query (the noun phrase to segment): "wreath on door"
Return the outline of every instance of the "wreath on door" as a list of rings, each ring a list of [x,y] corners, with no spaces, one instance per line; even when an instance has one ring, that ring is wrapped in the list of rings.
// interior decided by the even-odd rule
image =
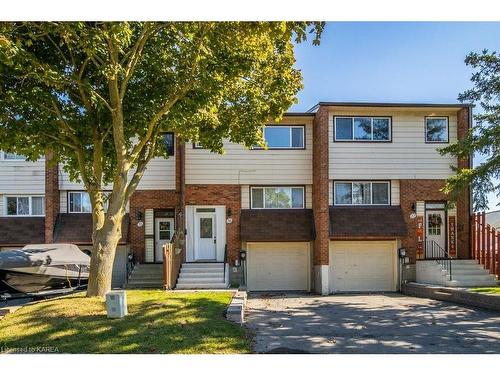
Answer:
[[[442,224],[442,219],[441,215],[437,214],[431,214],[429,218],[429,223],[430,225],[435,227],[443,225]]]

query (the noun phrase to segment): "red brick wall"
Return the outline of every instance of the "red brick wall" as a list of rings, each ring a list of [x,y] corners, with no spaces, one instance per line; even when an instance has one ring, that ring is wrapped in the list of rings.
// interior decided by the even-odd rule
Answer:
[[[49,163],[53,156],[53,153],[47,153],[45,160],[45,243],[52,243],[55,224],[60,207],[59,185],[58,176],[58,165],[53,166],[49,166]]]
[[[226,205],[226,210],[230,208],[232,212],[232,224],[226,224],[226,242],[228,246],[228,262],[234,265],[234,261],[239,257],[239,251],[241,250],[240,231],[241,194],[241,190],[240,185],[186,185],[185,200],[185,205]]]
[[[138,190],[131,196],[130,203],[130,244],[138,262],[143,262],[145,254],[145,226],[138,227],[137,213],[142,212],[142,222],[144,220],[145,209],[165,209],[174,208],[176,211],[176,226],[185,224],[177,222],[177,212],[181,209],[180,204],[179,195],[176,191],[158,190]]]
[[[408,235],[402,239],[402,246],[407,249],[413,262],[415,261],[417,240],[416,231],[417,219],[411,219],[410,215],[412,211],[412,204],[418,201],[446,201],[447,199],[444,193],[439,191],[445,185],[445,180],[419,180],[400,180],[400,202],[404,217],[408,230]],[[457,206],[457,254],[459,258],[469,258],[468,233],[468,227],[459,224],[468,221],[468,215],[464,215],[458,208],[466,204],[463,202],[458,202]]]
[[[314,265],[327,265],[329,262],[329,210],[328,204],[329,198],[329,181],[328,170],[329,154],[328,149],[329,145],[328,138],[328,131],[329,127],[328,120],[328,110],[324,107],[320,107],[315,117],[313,127],[313,187],[312,187],[314,220],[315,224],[316,236],[314,243]]]

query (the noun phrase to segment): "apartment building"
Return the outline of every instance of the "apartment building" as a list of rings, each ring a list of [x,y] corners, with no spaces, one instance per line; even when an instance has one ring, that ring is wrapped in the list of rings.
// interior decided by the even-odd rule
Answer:
[[[453,104],[344,103],[321,102],[307,113],[287,113],[281,122],[265,124],[264,133],[269,149],[250,148],[226,142],[224,155],[214,154],[197,144],[181,141],[170,133],[164,134],[170,157],[152,160],[137,190],[130,201],[115,264],[114,285],[119,286],[126,282],[126,257],[131,251],[140,264],[162,262],[162,245],[170,240],[176,228],[185,229],[184,262],[200,272],[198,282],[212,287],[228,285],[229,279],[218,282],[203,276],[207,267],[223,266],[232,283],[245,283],[250,291],[295,290],[314,291],[324,294],[341,291],[396,291],[400,279],[415,280],[417,262],[431,257],[431,249],[453,258],[469,259],[469,229],[470,193],[465,191],[456,205],[450,205],[441,189],[452,172],[450,166],[469,166],[469,161],[440,155],[438,149],[464,136],[471,123],[471,105]],[[0,164],[0,248],[10,248],[38,242],[71,242],[89,251],[91,247],[91,226],[90,203],[82,185],[71,181],[61,166],[46,169],[44,160],[32,163],[14,159],[15,155],[3,154]],[[398,255],[401,248],[405,249],[408,264],[402,264]],[[178,286],[193,286],[181,278]]]

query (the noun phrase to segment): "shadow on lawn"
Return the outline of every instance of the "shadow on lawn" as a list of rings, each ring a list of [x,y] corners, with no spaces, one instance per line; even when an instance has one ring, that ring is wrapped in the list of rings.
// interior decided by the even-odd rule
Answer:
[[[264,352],[284,352],[288,350],[300,350],[312,353],[491,353],[500,353],[500,314],[480,309],[469,308],[439,301],[432,301],[428,303],[411,303],[399,302],[404,296],[394,294],[388,296],[387,303],[375,305],[364,300],[367,296],[339,295],[331,299],[308,295],[280,295],[250,296],[250,300],[256,298],[268,299],[266,306],[252,304],[248,316],[248,327],[255,330],[257,340],[260,344],[257,350]],[[274,308],[273,299],[285,299],[281,304],[282,308]],[[298,296],[299,300],[290,301]]]
[[[0,345],[9,348],[47,346],[57,347],[58,352],[75,353],[201,353],[249,352],[249,348],[244,329],[225,320],[223,315],[227,304],[215,298],[197,297],[183,297],[179,295],[162,293],[148,295],[140,301],[133,292],[128,292],[128,315],[122,319],[107,319],[104,303],[94,299],[92,303],[82,297],[68,297],[58,301],[64,301],[62,306],[57,301],[51,301],[26,308],[0,322]],[[11,334],[15,329],[16,335]]]

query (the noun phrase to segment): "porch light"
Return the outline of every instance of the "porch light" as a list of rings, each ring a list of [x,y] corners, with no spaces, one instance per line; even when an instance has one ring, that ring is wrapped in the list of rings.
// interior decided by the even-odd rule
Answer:
[[[136,220],[138,221],[142,221],[143,217],[143,214],[141,210],[137,209],[136,212]]]
[[[414,212],[416,211],[416,205],[414,201],[411,205],[411,209],[413,213]]]
[[[246,252],[245,250],[241,250],[240,253],[240,258],[243,262],[246,258]]]
[[[226,214],[228,218],[232,217],[232,210],[231,208],[227,208]]]

